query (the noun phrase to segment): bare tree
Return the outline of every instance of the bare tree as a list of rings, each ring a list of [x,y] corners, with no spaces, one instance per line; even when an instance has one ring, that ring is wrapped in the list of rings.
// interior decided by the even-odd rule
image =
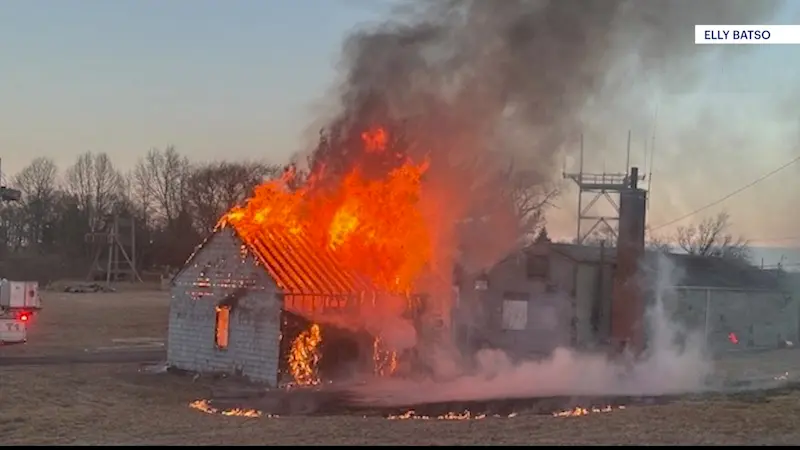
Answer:
[[[601,243],[607,247],[616,247],[618,236],[618,226],[612,226],[601,224],[590,234],[584,240],[585,245],[598,245]],[[647,250],[665,253],[670,253],[674,250],[673,245],[670,240],[662,236],[658,236],[654,235],[649,228],[645,228],[645,240],[644,245]]]
[[[23,216],[25,217],[26,239],[28,244],[37,247],[43,244],[42,240],[46,229],[54,219],[54,209],[58,172],[57,165],[49,158],[40,157],[35,159],[13,178],[13,183],[22,195]]]
[[[275,177],[281,173],[282,168],[258,163],[241,163],[217,162],[203,165],[193,170],[187,181],[187,191],[189,204],[196,228],[202,233],[206,234],[211,232],[222,215],[232,207],[242,202],[251,195],[254,188],[268,178]]]
[[[464,160],[454,169],[454,173],[459,173],[462,180],[470,180],[465,186],[463,196],[468,199],[465,205],[467,209],[457,224],[458,248],[458,261],[464,267],[473,270],[493,264],[513,250],[532,243],[544,223],[544,213],[559,192],[556,186],[550,183],[533,171],[516,168],[513,163],[506,163],[488,158],[476,158],[476,160]],[[490,235],[494,237],[488,245],[485,240]]]
[[[5,251],[16,252],[23,248],[26,240],[26,209],[24,205],[19,203],[3,203],[0,207],[0,230],[3,248]]]
[[[136,201],[136,192],[134,188],[135,178],[135,170],[131,170],[124,173],[120,173],[120,183],[119,198],[115,205],[116,210],[136,217],[140,220],[142,211],[139,204]]]
[[[96,231],[104,221],[105,216],[111,213],[120,198],[123,185],[123,177],[114,167],[110,159],[106,153],[93,154],[92,152],[86,152],[78,157],[76,161],[66,172],[66,183],[67,191],[76,197],[79,206],[86,216],[87,225],[90,231]]]
[[[185,212],[187,205],[186,186],[190,172],[190,165],[188,159],[177,152],[174,147],[170,146],[163,150],[151,149],[145,157],[138,163],[134,172],[134,189],[140,202],[148,217],[152,214],[163,220],[168,227],[173,225],[180,214]]]
[[[603,245],[607,247],[616,247],[618,239],[618,226],[609,224],[607,220],[606,222],[598,224],[592,231],[584,236],[582,242],[584,245],[595,246]]]
[[[515,168],[513,161],[503,170],[491,169],[493,163],[486,161],[474,161],[474,167],[466,168],[463,172],[474,175],[470,189],[471,205],[473,210],[468,221],[475,224],[482,223],[489,224],[493,218],[500,218],[509,215],[513,217],[517,242],[522,243],[532,242],[543,224],[544,214],[547,208],[559,194],[558,186],[546,181],[534,171]]]
[[[649,250],[664,253],[672,253],[674,249],[673,244],[670,240],[662,236],[658,236],[654,235],[649,228],[646,229],[645,240],[645,247]]]
[[[523,240],[530,240],[534,239],[542,225],[546,208],[552,206],[552,202],[560,193],[558,187],[551,183],[544,183],[536,173],[531,171],[523,171],[513,172],[513,167],[509,170],[508,177],[511,182],[507,194],[511,197],[519,223],[520,231]]]
[[[745,260],[749,258],[750,254],[747,241],[740,237],[734,237],[729,231],[731,224],[729,214],[724,211],[715,216],[707,218],[696,224],[678,228],[676,240],[679,247],[689,254]]]

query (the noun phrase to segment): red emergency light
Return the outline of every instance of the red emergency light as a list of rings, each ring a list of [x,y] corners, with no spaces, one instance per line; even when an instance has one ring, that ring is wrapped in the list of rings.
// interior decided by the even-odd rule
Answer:
[[[17,315],[17,319],[22,322],[27,322],[29,321],[31,317],[31,313],[24,311],[22,312],[21,312]]]

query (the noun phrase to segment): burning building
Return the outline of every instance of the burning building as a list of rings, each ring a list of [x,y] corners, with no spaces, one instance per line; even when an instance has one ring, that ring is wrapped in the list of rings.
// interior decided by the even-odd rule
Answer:
[[[314,383],[322,349],[335,336],[342,336],[336,350],[327,350],[324,360],[330,361],[347,346],[357,356],[368,353],[378,375],[396,370],[399,352],[413,349],[420,339],[436,339],[435,334],[426,331],[446,324],[448,296],[422,296],[418,292],[437,292],[436,286],[447,286],[438,292],[452,293],[448,276],[436,277],[449,271],[445,256],[434,255],[436,240],[431,236],[441,222],[426,215],[421,193],[421,180],[429,162],[416,163],[399,152],[384,152],[389,138],[381,127],[361,134],[361,157],[338,171],[323,163],[313,165],[308,175],[302,176],[290,165],[282,178],[262,183],[247,202],[223,215],[214,234],[198,249],[173,280],[169,329],[168,360],[176,368],[200,372],[239,373],[251,379],[277,384],[281,373],[289,372],[296,383]]]
[[[333,322],[353,314],[374,292],[366,281],[345,271],[330,255],[315,253],[303,237],[264,232],[253,239],[244,240],[234,227],[221,227],[191,257],[184,268],[173,278],[168,341],[168,361],[171,366],[189,371],[240,374],[254,380],[277,384],[281,372],[291,374],[296,382],[313,383],[316,373],[321,336],[320,325],[304,318],[320,317],[320,321]],[[288,335],[287,345],[281,345],[281,335]]]

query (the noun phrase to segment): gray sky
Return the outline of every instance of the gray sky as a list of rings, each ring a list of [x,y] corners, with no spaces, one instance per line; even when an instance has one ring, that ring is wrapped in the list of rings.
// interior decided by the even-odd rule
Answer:
[[[120,168],[130,168],[147,149],[172,144],[194,160],[260,158],[279,163],[306,146],[328,104],[329,90],[337,75],[337,59],[344,35],[354,27],[380,19],[389,2],[326,0],[286,2],[250,0],[216,1],[212,0],[24,1],[5,2],[0,20],[0,47],[4,62],[0,96],[0,142],[3,172],[11,175],[37,156],[48,156],[64,168],[86,150],[108,152]],[[586,171],[623,171],[627,130],[633,131],[632,163],[644,167],[644,143],[651,138],[656,107],[658,112],[650,223],[658,226],[712,201],[799,155],[798,149],[800,46],[753,46],[735,58],[707,58],[702,67],[703,79],[687,90],[638,83],[634,93],[608,108],[586,111]],[[797,205],[800,198],[800,164],[786,170],[703,214],[713,214],[726,207],[738,232],[764,245],[798,245],[800,240],[783,238],[799,236]],[[571,237],[575,228],[575,192],[567,189],[549,219],[551,236]],[[791,24],[798,16],[800,2],[795,2],[774,21]],[[564,159],[569,171],[578,169],[574,158]],[[640,117],[643,103],[654,115]],[[687,39],[693,39],[693,29],[686,29]]]

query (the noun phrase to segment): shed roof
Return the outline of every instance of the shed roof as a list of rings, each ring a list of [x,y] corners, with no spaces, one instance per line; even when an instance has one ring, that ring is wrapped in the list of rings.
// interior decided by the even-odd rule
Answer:
[[[243,243],[270,275],[284,294],[295,295],[311,295],[316,296],[347,295],[357,293],[375,291],[374,287],[364,278],[344,269],[329,249],[321,249],[311,244],[305,236],[285,232],[279,229],[264,229],[252,236],[245,235],[231,225],[225,225],[218,228],[212,236],[222,232],[232,232]],[[188,260],[184,267],[188,266],[202,250],[202,245]]]
[[[269,230],[265,229],[250,239],[238,234],[265,267],[281,289],[287,294],[316,295],[332,295],[371,291],[375,289],[365,279],[344,269],[329,249],[321,249],[311,244],[303,235],[288,233],[275,229]]]

